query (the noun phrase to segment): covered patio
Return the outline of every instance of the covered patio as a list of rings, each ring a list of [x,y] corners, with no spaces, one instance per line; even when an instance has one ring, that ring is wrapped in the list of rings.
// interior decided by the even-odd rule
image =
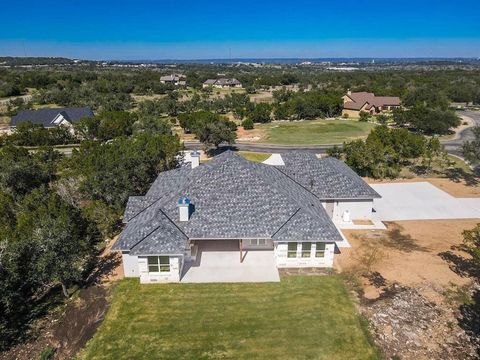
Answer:
[[[240,252],[240,244],[238,240],[202,240],[195,243],[198,247],[197,252],[196,261],[185,262],[181,278],[181,282],[188,283],[210,283],[233,282],[280,282],[279,274],[276,265],[274,250],[244,250]],[[242,263],[240,260],[240,253],[242,254]]]

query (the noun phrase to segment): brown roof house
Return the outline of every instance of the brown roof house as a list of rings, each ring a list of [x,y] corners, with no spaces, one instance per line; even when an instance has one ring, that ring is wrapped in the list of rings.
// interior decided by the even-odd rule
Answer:
[[[375,94],[367,92],[354,92],[348,91],[347,94],[342,97],[344,103],[342,115],[350,117],[359,117],[361,111],[374,115],[384,113],[400,107],[400,97],[375,96]]]

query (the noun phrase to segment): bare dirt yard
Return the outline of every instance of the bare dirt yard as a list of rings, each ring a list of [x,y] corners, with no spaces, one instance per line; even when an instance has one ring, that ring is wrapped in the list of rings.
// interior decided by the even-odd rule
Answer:
[[[84,286],[71,296],[69,300],[50,311],[48,315],[32,325],[30,332],[26,335],[25,340],[12,348],[8,351],[0,354],[0,359],[7,360],[56,359],[72,359],[76,354],[94,334],[102,321],[109,307],[109,300],[112,284],[123,277],[123,268],[121,264],[121,258],[118,253],[112,253],[110,250],[115,240],[111,240],[100,255],[100,259],[97,266],[86,281]],[[51,357],[45,357],[48,352]]]
[[[342,230],[352,247],[341,251],[335,258],[335,269],[346,275],[358,293],[360,310],[369,321],[374,340],[388,358],[411,359],[466,359],[480,357],[480,300],[479,271],[469,254],[462,250],[463,231],[475,227],[480,219],[401,221],[385,223],[387,230]],[[448,179],[421,179],[421,181],[428,181],[454,196],[461,197],[479,197],[479,186],[469,186],[464,182],[454,182]],[[418,177],[406,181],[419,181]]]

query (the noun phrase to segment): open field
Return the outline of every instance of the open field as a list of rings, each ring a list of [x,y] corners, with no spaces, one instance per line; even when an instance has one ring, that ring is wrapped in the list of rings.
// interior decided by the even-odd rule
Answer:
[[[255,129],[248,131],[243,131],[241,138],[239,135],[239,142],[242,138],[251,138],[258,142],[275,144],[296,145],[335,144],[358,138],[366,137],[370,131],[376,125],[369,123],[347,120],[304,120],[306,121],[286,122],[274,122],[266,124],[256,125]]]
[[[140,285],[137,279],[122,280],[116,287],[109,312],[96,334],[79,356],[80,359],[186,359],[377,359],[376,350],[369,344],[361,321],[339,276],[287,276],[279,283],[241,284],[198,284]]]

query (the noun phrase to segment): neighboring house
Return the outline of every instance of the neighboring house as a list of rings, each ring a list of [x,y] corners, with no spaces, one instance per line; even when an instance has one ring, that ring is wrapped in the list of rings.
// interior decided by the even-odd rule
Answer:
[[[85,117],[93,117],[94,115],[90,107],[82,107],[80,108],[49,108],[34,110],[21,111],[11,119],[10,127],[14,130],[18,124],[29,121],[33,123],[33,124],[42,125],[46,128],[50,128],[62,125],[63,126],[72,127],[72,124]]]
[[[315,155],[307,153],[294,153],[282,155],[282,162],[275,166],[248,161],[232,152],[228,151],[199,166],[198,154],[192,154],[191,164],[160,173],[145,196],[130,197],[124,215],[125,228],[114,245],[113,250],[122,252],[124,271],[126,277],[139,277],[141,283],[162,282],[177,282],[181,280],[183,268],[196,261],[198,248],[203,241],[215,241],[238,245],[241,260],[243,251],[271,251],[275,257],[277,267],[332,267],[337,243],[345,241],[334,223],[356,219],[371,219],[373,199],[381,197],[355,173],[342,162],[334,158],[318,159]]]
[[[180,74],[173,74],[171,75],[161,76],[160,78],[160,82],[164,84],[171,84],[177,86],[186,86],[186,78],[184,75]]]
[[[236,88],[241,88],[242,86],[241,82],[234,78],[222,78],[218,79],[208,79],[203,83],[203,87],[205,88],[210,86],[218,88],[227,88],[231,87]]]
[[[372,93],[364,92],[354,92],[348,91],[347,94],[342,97],[344,103],[342,115],[347,115],[350,117],[359,117],[361,111],[374,115],[387,112],[399,107],[400,107],[400,98],[396,97],[376,96]]]

